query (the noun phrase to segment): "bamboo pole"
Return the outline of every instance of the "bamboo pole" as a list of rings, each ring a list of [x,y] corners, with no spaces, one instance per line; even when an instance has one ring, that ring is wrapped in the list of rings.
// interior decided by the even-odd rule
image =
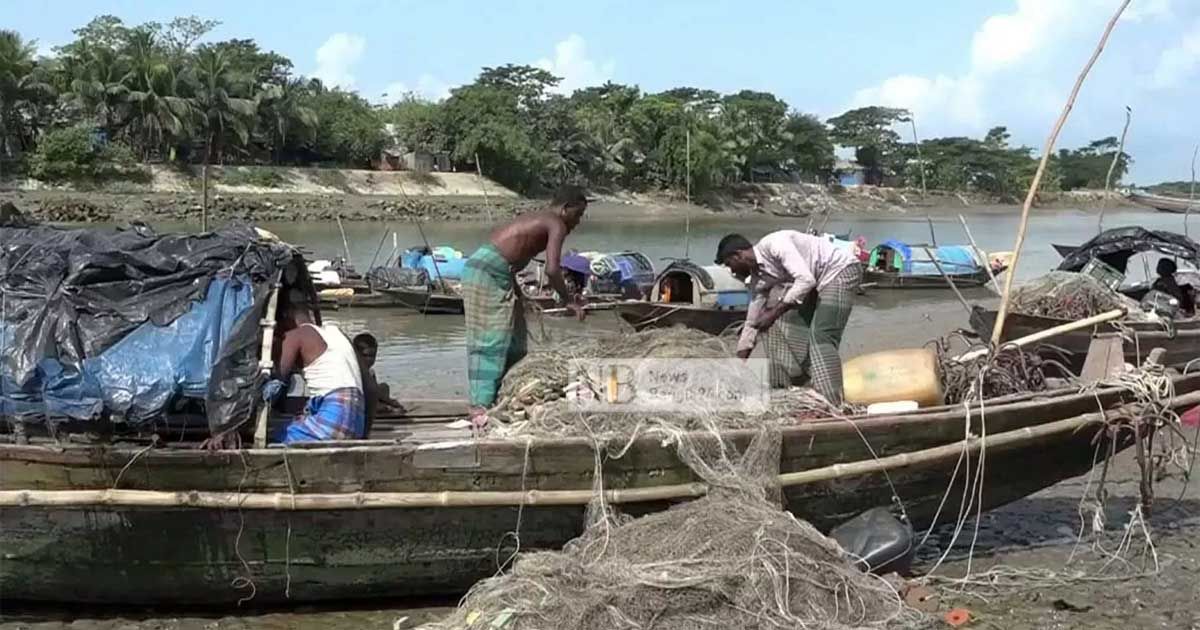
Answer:
[[[274,334],[278,295],[280,287],[279,279],[277,277],[269,297],[265,315],[261,323],[263,330],[263,338],[259,365],[261,373],[268,376],[274,367],[273,358]],[[267,444],[267,430],[271,404],[269,401],[262,401],[258,413],[254,437],[254,448],[265,448]]]
[[[209,165],[207,159],[202,168],[202,199],[201,222],[201,232],[208,232],[208,217],[209,195]]]
[[[931,217],[928,213],[926,217],[931,237],[931,243],[933,247],[938,247],[937,240],[934,225]]]
[[[992,344],[999,345],[1004,323],[1007,317],[1012,288],[1026,236],[1030,210],[1057,139],[1073,107],[1084,81],[1102,52],[1114,27],[1131,0],[1123,0],[1107,25],[1094,51],[1076,80],[1068,99],[1043,148],[1041,159],[1024,202],[1012,262],[1007,274],[1003,294],[992,337]]]
[[[1126,118],[1125,123],[1120,138],[1118,149],[1111,162],[1106,177],[1105,192],[1101,204],[1098,222],[1098,234],[1104,231],[1103,223],[1111,189],[1112,178],[1115,168],[1123,153],[1123,149],[1131,120],[1131,107],[1125,106]]]
[[[910,114],[909,119],[911,126],[915,146],[921,175],[921,181],[922,199],[926,199],[927,193],[925,167],[921,153],[920,145],[915,124],[915,116]]]
[[[972,310],[970,305],[953,281],[951,277],[945,272],[936,255],[929,247],[923,248],[939,272],[947,282],[969,315],[971,314]]]
[[[0,507],[61,507],[84,506],[169,507],[290,511],[345,509],[586,505],[596,497],[593,489],[538,491],[359,492],[334,494],[251,493],[205,491],[105,490],[18,490],[0,491]],[[876,459],[832,465],[805,471],[781,474],[778,478],[781,486],[791,487],[901,469],[933,466],[960,457],[962,453],[1043,441],[1050,436],[1076,431],[1092,424],[1101,424],[1115,416],[1110,413],[1093,413],[1039,425]],[[707,484],[695,483],[603,490],[605,501],[615,504],[688,499],[702,496],[708,492]]]
[[[1191,180],[1189,192],[1189,202],[1185,210],[1184,222],[1185,236],[1189,236],[1189,222],[1191,210],[1194,204],[1196,181],[1196,167],[1197,155],[1200,154],[1200,144],[1194,150],[1191,165]]]
[[[493,221],[490,205],[490,199],[487,192],[482,171],[481,161],[478,153],[475,153],[475,159],[477,175],[482,193],[483,192],[485,199],[485,210],[487,214],[489,222]]]
[[[970,230],[964,215],[958,214],[959,218],[969,242],[976,256],[984,267],[990,279],[992,288],[997,295],[1001,295],[1001,289],[990,264],[983,252],[977,245]]]
[[[353,263],[346,235],[340,215],[340,214],[335,215],[337,226],[338,226],[343,244],[346,263],[351,268],[353,268]]]
[[[1021,347],[1056,336],[1120,318],[1125,315],[1124,309],[1115,309],[1084,319],[1063,324],[1022,337],[1005,343],[1005,345],[1013,345]],[[986,354],[991,350],[987,348],[982,348],[962,354],[956,359],[961,362],[970,360]]]

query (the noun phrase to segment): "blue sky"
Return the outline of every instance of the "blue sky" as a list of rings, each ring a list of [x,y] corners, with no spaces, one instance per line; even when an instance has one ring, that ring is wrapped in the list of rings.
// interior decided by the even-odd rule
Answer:
[[[250,37],[292,59],[299,73],[316,75],[379,102],[411,90],[435,98],[474,77],[480,67],[510,62],[542,65],[564,78],[564,89],[614,80],[654,91],[687,84],[727,92],[746,88],[774,92],[797,110],[828,117],[860,104],[907,106],[915,112],[920,135],[982,135],[991,125],[1008,125],[1016,142],[1040,148],[1074,80],[1119,0],[896,0],[691,1],[498,2],[369,0],[264,2],[253,0],[161,1],[105,0],[60,0],[50,5],[14,0],[0,0],[0,23],[38,41],[44,50],[71,40],[71,32],[97,14],[112,13],[133,24],[191,14],[222,21],[209,38]],[[1084,90],[1059,143],[1070,147],[1120,132],[1125,104],[1135,110],[1127,147],[1136,160],[1129,180],[1145,183],[1167,179],[1188,179],[1193,147],[1200,141],[1200,0],[1133,0]]]

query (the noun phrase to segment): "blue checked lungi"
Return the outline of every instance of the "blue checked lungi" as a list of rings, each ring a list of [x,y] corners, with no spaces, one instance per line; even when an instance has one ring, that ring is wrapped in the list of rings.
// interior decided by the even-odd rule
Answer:
[[[304,412],[284,428],[276,440],[282,443],[356,439],[363,439],[365,431],[365,397],[359,388],[340,388],[321,396],[314,396],[308,400]]]

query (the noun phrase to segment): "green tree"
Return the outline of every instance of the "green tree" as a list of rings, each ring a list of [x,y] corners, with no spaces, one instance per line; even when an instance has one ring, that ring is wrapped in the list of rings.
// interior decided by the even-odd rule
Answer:
[[[197,113],[205,147],[205,164],[211,164],[214,158],[220,163],[231,139],[242,146],[248,142],[256,111],[255,101],[247,97],[250,90],[248,77],[235,73],[222,50],[203,46],[198,50],[192,72],[192,81],[194,85],[193,103]]]
[[[309,145],[314,141],[319,122],[316,112],[307,103],[307,85],[302,79],[286,79],[281,83],[268,84],[256,95],[257,111],[262,128],[268,131],[270,145],[275,163],[281,163],[284,150],[289,146],[289,141],[303,145]]]
[[[865,169],[867,184],[881,184],[886,169],[896,169],[902,156],[899,149],[900,135],[891,128],[897,123],[909,119],[912,115],[905,109],[872,106],[851,110],[828,120],[831,129],[830,136],[839,145],[855,148],[856,161]]]
[[[316,116],[317,126],[312,147],[316,160],[363,168],[369,167],[373,160],[378,159],[386,140],[380,115],[363,99],[356,94],[336,89],[328,90],[317,81],[310,81],[301,105],[311,110]]]
[[[786,138],[783,152],[789,169],[799,173],[812,176],[823,182],[832,171],[835,160],[834,147],[829,135],[828,128],[816,117],[808,114],[790,113],[785,123]]]
[[[618,182],[627,187],[633,186],[645,159],[645,152],[637,144],[629,117],[630,112],[642,96],[638,87],[609,83],[576,91],[571,97],[571,107],[585,141],[589,146],[588,154],[589,160],[584,170],[588,179],[593,182],[607,184]]]
[[[37,117],[35,113],[38,103],[53,96],[53,89],[35,59],[36,43],[31,41],[26,43],[18,33],[8,30],[0,30],[0,156],[13,156],[14,147],[26,148],[31,145],[37,130]]]
[[[394,133],[401,144],[409,150],[438,151],[444,150],[448,142],[443,110],[439,104],[423,100],[410,93],[380,113],[383,120],[394,127]]]
[[[67,89],[63,95],[63,100],[79,114],[94,119],[99,128],[112,138],[125,118],[129,94],[128,81],[129,69],[125,58],[114,49],[102,46],[80,45],[71,44],[71,54],[66,55],[62,68]]]
[[[180,95],[181,86],[177,74],[168,62],[153,30],[139,28],[129,34],[126,55],[129,70],[124,81],[128,90],[125,97],[129,109],[131,136],[136,139],[133,145],[140,149],[142,159],[147,159],[151,153],[167,151],[186,134],[195,116],[192,102]]]
[[[1057,156],[1057,165],[1062,173],[1061,186],[1063,190],[1071,190],[1083,188],[1104,188],[1108,170],[1115,156],[1118,160],[1113,171],[1114,184],[1121,181],[1133,159],[1124,151],[1117,157],[1119,143],[1117,137],[1106,137],[1092,142],[1085,146],[1077,149],[1061,149]]]

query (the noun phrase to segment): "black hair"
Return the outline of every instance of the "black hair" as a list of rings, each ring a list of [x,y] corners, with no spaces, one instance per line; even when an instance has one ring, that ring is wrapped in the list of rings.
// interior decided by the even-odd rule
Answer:
[[[735,233],[724,236],[720,241],[717,247],[717,251],[714,263],[720,265],[724,265],[729,257],[739,252],[752,248],[750,241],[743,236]]]
[[[1167,276],[1176,273],[1178,268],[1176,263],[1172,260],[1168,258],[1161,258],[1157,264],[1156,271],[1161,276]]]
[[[352,341],[352,345],[356,348],[361,346],[364,347],[378,348],[378,343],[375,337],[371,333],[365,332],[355,336]]]
[[[588,199],[583,188],[576,185],[562,185],[556,191],[552,200],[553,207],[565,207],[569,209],[585,209],[588,204]]]

